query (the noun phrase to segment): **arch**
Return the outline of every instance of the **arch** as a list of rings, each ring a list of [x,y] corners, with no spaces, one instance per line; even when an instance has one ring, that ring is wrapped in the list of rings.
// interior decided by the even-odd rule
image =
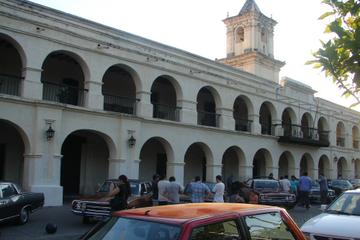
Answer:
[[[140,153],[139,177],[139,179],[144,180],[152,179],[153,174],[157,173],[158,174],[166,177],[168,172],[168,163],[174,162],[174,153],[173,149],[171,145],[167,140],[159,136],[155,136],[148,139],[142,146]]]
[[[345,126],[343,122],[341,121],[340,120],[337,124],[336,131],[336,145],[340,147],[345,147]]]
[[[325,154],[320,157],[318,165],[318,173],[319,177],[320,175],[324,176],[329,179],[331,178],[331,171],[330,160],[327,155],[326,156]]]
[[[357,126],[353,126],[352,129],[352,145],[354,149],[359,149],[359,128]]]
[[[328,142],[329,140],[329,126],[328,122],[325,117],[320,117],[318,121],[317,127],[318,129],[319,139],[320,141],[324,141]]]
[[[117,64],[108,68],[104,74],[102,80],[103,84],[102,89],[102,93],[104,97],[104,110],[111,111],[126,113],[131,114],[135,114],[136,95],[137,91],[141,85],[138,74],[130,67],[126,65],[122,64]]]
[[[301,122],[301,130],[303,138],[307,139],[312,138],[313,138],[314,134],[313,118],[312,117],[310,113],[306,112],[302,115]]]
[[[185,165],[184,168],[184,183],[187,183],[191,181],[195,176],[199,176],[205,181],[207,180],[208,174],[208,168],[213,162],[213,155],[209,147],[204,143],[200,142],[198,142],[191,144],[187,149],[184,158]]]
[[[308,176],[314,179],[315,178],[314,173],[314,162],[312,156],[308,153],[304,153],[300,161],[300,176],[302,176],[306,171],[308,174]]]
[[[271,102],[265,101],[267,102],[263,102],[260,108],[259,113],[259,122],[261,126],[261,134],[269,135],[273,135],[273,128],[272,123],[274,119],[277,115],[276,114],[276,110],[274,106]]]
[[[296,134],[293,134],[293,131],[297,131],[295,130],[297,129],[292,126],[295,125],[297,121],[297,119],[296,115],[294,111],[291,107],[286,107],[288,108],[285,108],[282,114],[282,126],[284,130],[284,136],[296,136]]]
[[[88,78],[89,80],[89,70],[87,65],[83,59],[78,55],[72,52],[61,50],[51,52],[45,59],[42,66],[43,71],[41,74],[41,81],[43,84],[43,99],[46,100],[63,103],[82,106],[84,105],[85,89],[85,83]]]
[[[223,166],[222,171],[222,175],[224,180],[227,179],[232,176],[234,181],[235,180],[247,180],[242,178],[247,175],[246,174],[244,167],[246,164],[245,156],[243,151],[237,146],[230,146],[224,153],[222,159],[222,164]]]
[[[358,158],[354,160],[354,175],[356,179],[359,179],[360,177],[360,159]]]
[[[25,55],[23,50],[19,44],[12,38],[4,34],[0,34],[0,67],[1,65],[0,72],[0,94],[6,94],[10,95],[19,96],[20,94],[20,87],[21,87],[24,63],[26,64]]]
[[[7,124],[16,129],[16,131],[20,134],[22,141],[24,145],[24,153],[25,155],[30,154],[32,148],[29,136],[28,135],[23,128],[22,128],[17,124],[12,121],[10,121],[6,119],[1,119],[0,117],[0,123],[4,123]]]
[[[151,89],[151,102],[153,105],[153,117],[156,118],[171,120],[175,121],[179,121],[179,109],[177,105],[178,100],[182,98],[182,93],[181,88],[178,83],[173,77],[163,75],[156,78],[153,83]]]
[[[253,160],[253,177],[264,177],[269,175],[272,171],[273,163],[271,154],[269,150],[262,148],[263,149],[259,149],[255,154]]]
[[[280,156],[278,165],[279,169],[279,171],[278,175],[281,176],[285,177],[286,175],[290,176],[292,175],[296,175],[295,170],[295,160],[293,155],[288,151],[284,151]]]
[[[205,86],[200,89],[197,95],[197,103],[198,123],[199,125],[203,125],[207,126],[218,127],[219,125],[219,121],[217,111],[218,108],[222,106],[220,96],[216,90],[212,87],[208,86]]]
[[[235,39],[236,43],[239,43],[244,42],[245,36],[245,32],[243,27],[241,26],[237,28],[236,27],[235,34]]]
[[[251,131],[251,123],[250,116],[254,115],[253,114],[253,105],[248,97],[244,96],[245,95],[240,95],[235,99],[233,107],[233,116],[235,120],[235,130],[240,131]]]
[[[344,179],[351,177],[349,176],[348,175],[348,165],[346,160],[345,157],[340,157],[338,161],[337,162],[337,177],[341,179],[341,178],[345,178]]]
[[[98,131],[83,129],[79,130],[76,130],[67,135],[62,143],[61,148],[62,161],[61,162],[60,183],[63,188],[63,192],[64,196],[72,196],[80,194],[92,194],[97,190],[98,184],[104,181],[104,179],[108,178],[109,168],[109,160],[115,147],[110,137],[105,134]]]

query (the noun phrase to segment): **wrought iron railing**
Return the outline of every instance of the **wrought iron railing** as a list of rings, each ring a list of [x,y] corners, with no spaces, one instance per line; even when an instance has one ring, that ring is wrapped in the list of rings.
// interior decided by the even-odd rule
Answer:
[[[180,111],[181,108],[179,107],[166,105],[155,103],[153,103],[153,116],[154,118],[165,119],[175,121],[179,121]]]
[[[210,112],[198,111],[198,125],[210,126],[215,127],[219,127],[219,124],[220,114],[214,113],[215,112]]]
[[[15,76],[4,74],[0,74],[0,93],[2,94],[6,94],[10,95],[19,96],[19,91],[22,78],[22,77]]]
[[[359,149],[359,141],[357,140],[353,140],[353,148],[355,149]]]
[[[251,131],[251,127],[252,121],[247,119],[237,118],[235,118],[235,130],[238,131],[242,131],[249,132]]]
[[[136,104],[139,100],[140,99],[124,97],[120,96],[107,94],[103,94],[104,98],[104,110],[109,111],[119,112],[123,113],[136,115]]]
[[[59,84],[47,82],[43,82],[43,99],[45,100],[62,103],[80,106],[84,106],[84,95],[85,91],[89,91],[85,89],[81,89],[77,87],[73,87],[68,85]]]

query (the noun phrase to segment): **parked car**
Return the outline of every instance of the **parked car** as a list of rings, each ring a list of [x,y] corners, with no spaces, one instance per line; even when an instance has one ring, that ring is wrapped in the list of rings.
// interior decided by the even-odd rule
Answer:
[[[335,195],[338,196],[343,192],[349,190],[353,189],[353,187],[351,183],[347,180],[343,179],[335,179],[333,180],[328,180],[328,184],[329,188],[334,190],[335,191]]]
[[[332,203],[328,206],[324,212],[312,218],[303,224],[301,229],[306,236],[310,239],[359,239],[360,235],[360,227],[356,227],[360,225],[360,189],[355,190],[350,190],[345,192],[340,196]]]
[[[360,179],[351,179],[349,180],[352,185],[354,189],[359,188],[360,188]]]
[[[14,183],[10,182],[0,182],[0,222],[7,221],[7,220],[16,219],[21,224],[25,224],[29,219],[29,214],[39,209],[39,208],[43,207],[44,203],[44,193],[39,193],[27,192],[23,190],[20,186]]]
[[[183,203],[190,203],[191,201],[190,184],[192,183],[188,183],[185,187],[184,191],[181,195],[180,193],[180,202]],[[206,185],[207,185],[210,191],[210,193],[213,189],[216,183],[210,182],[202,182]],[[206,202],[213,202],[213,194],[209,194],[211,195],[206,196],[204,200]]]
[[[321,202],[320,189],[320,185],[318,181],[313,180],[312,183],[311,190],[309,196],[310,197],[310,201],[314,203],[319,203]],[[327,193],[327,197],[326,201],[328,205],[330,203],[336,198],[335,191],[331,189],[328,189]]]
[[[138,209],[134,209],[115,212],[112,218],[104,222],[101,222],[79,239],[84,240],[119,239],[144,240],[229,240],[252,239],[286,239],[305,240],[305,237],[292,219],[283,208],[248,204],[232,203],[192,203],[186,204],[160,206]]]
[[[89,222],[91,218],[95,218],[99,219],[110,216],[111,209],[110,205],[110,201],[112,197],[109,194],[111,190],[111,186],[119,183],[117,179],[109,179],[103,183],[95,194],[95,195],[82,198],[78,200],[74,200],[72,203],[72,212],[77,215],[83,216],[83,222],[85,223]],[[151,182],[142,182],[138,180],[129,179],[131,190],[131,195],[128,200],[128,208],[132,208],[145,207],[152,206],[152,193]]]
[[[263,204],[270,205],[280,206],[288,208],[293,208],[296,204],[296,198],[295,194],[283,191],[279,181],[274,179],[259,179],[250,179],[245,182],[252,190],[258,194],[258,200],[259,204]]]

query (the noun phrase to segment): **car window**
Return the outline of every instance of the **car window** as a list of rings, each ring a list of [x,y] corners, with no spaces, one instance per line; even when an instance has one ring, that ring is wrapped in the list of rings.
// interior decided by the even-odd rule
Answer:
[[[138,182],[129,182],[131,190],[132,195],[139,195],[139,187],[140,183]]]
[[[181,230],[180,226],[167,224],[156,222],[146,221],[135,219],[125,218],[121,218],[113,217],[105,224],[98,229],[94,230],[97,232],[90,234],[86,236],[89,236],[81,239],[98,240],[110,240],[114,239],[121,240],[178,240]]]
[[[7,184],[2,184],[1,186],[0,184],[0,188],[2,193],[2,198],[8,198],[16,194],[16,191],[11,185]]]
[[[254,181],[255,187],[257,189],[276,189],[280,188],[280,186],[278,182],[276,181]]]
[[[277,239],[288,240],[295,240],[293,235],[287,226],[283,221],[279,213],[277,212],[272,212],[274,213],[259,214],[245,217],[245,221],[250,233],[251,239],[254,240],[273,240]]]
[[[193,229],[191,235],[190,240],[236,240],[241,239],[239,233],[236,222],[233,220],[229,221],[222,222],[206,225],[200,226]]]
[[[342,195],[335,201],[335,202],[331,204],[327,210],[328,213],[345,214],[357,215],[360,216],[360,194],[356,194],[346,193]]]
[[[143,182],[141,185],[141,194],[143,194],[147,193],[145,184]]]
[[[147,191],[149,192],[153,191],[152,190],[151,184],[147,182],[146,185]]]

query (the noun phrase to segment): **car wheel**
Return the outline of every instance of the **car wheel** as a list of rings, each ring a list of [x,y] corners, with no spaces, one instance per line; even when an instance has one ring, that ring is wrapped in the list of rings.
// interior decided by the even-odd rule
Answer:
[[[21,224],[24,224],[28,222],[29,218],[29,210],[26,208],[22,208],[19,214],[18,222]]]
[[[88,216],[84,216],[82,221],[84,225],[85,224],[89,224],[91,222],[91,218]]]

